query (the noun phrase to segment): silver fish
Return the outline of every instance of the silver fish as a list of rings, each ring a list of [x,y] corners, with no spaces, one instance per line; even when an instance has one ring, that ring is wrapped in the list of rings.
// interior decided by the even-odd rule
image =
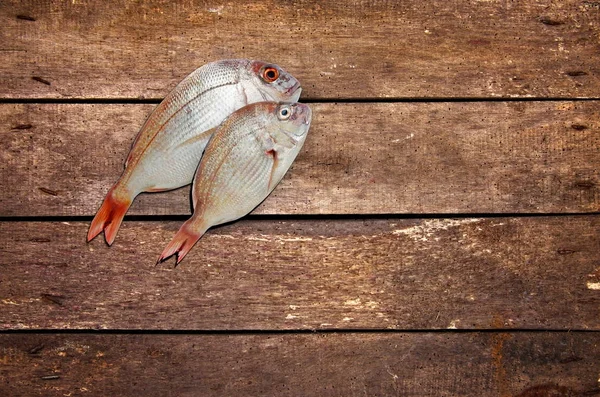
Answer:
[[[125,169],[119,180],[109,191],[103,203],[92,222],[87,237],[88,242],[104,230],[106,242],[111,245],[126,212],[137,195],[142,192],[154,192],[174,189],[191,183],[206,144],[217,126],[232,113],[248,104],[263,101],[298,101],[301,91],[300,84],[294,77],[276,65],[258,61],[236,59],[218,61],[204,65],[192,73],[177,85],[153,111],[137,135],[125,164]]]
[[[218,127],[207,147],[194,179],[192,193],[194,212],[191,218],[185,222],[159,258],[159,263],[176,253],[178,264],[199,239],[210,227],[237,219],[246,215],[266,198],[284,176],[299,152],[306,138],[311,123],[311,110],[307,105],[296,103],[287,103],[263,102],[249,105],[235,112]]]

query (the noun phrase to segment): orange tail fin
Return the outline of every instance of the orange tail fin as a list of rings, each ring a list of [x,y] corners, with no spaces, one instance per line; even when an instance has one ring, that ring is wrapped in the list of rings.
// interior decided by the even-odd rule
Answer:
[[[132,200],[123,199],[115,195],[113,187],[108,193],[102,205],[93,220],[88,231],[87,240],[89,242],[104,230],[105,238],[108,245],[112,244],[123,219],[123,218],[131,204]]]
[[[195,230],[187,220],[181,227],[171,241],[163,251],[157,262],[157,264],[164,261],[173,255],[177,256],[176,265],[178,265],[204,233],[207,229]]]

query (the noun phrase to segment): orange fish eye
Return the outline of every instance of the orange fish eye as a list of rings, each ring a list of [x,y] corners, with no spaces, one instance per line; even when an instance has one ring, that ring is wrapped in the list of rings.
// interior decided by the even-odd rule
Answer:
[[[262,73],[262,77],[266,82],[271,83],[278,79],[279,75],[279,71],[276,68],[272,67],[265,67]]]

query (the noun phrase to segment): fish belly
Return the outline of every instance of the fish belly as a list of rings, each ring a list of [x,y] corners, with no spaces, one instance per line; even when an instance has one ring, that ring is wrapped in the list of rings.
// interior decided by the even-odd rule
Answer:
[[[256,146],[256,139],[251,141],[238,142],[229,152],[225,158],[218,159],[221,161],[207,161],[202,170],[198,175],[194,187],[194,197],[198,208],[195,212],[211,225],[215,225],[239,219],[249,213],[269,195],[268,185],[273,164],[273,159],[262,151],[260,146]]]

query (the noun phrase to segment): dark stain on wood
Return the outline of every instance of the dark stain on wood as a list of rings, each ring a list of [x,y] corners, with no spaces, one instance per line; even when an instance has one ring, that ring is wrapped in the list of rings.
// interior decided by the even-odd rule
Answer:
[[[18,124],[11,128],[13,130],[25,130],[30,129],[34,126],[31,124]]]
[[[558,249],[556,252],[560,255],[570,255],[576,252],[578,252],[577,251],[570,249]]]
[[[559,363],[562,364],[567,364],[584,360],[584,358],[579,356],[570,356],[560,360],[559,359]]]
[[[48,188],[42,187],[38,187],[39,190],[44,193],[53,196],[58,196],[58,192],[54,190]]]
[[[29,239],[30,242],[39,243],[46,243],[51,242],[51,239],[44,237],[34,237]]]
[[[20,15],[16,15],[16,18],[20,20],[31,21],[36,21],[36,18],[32,17],[28,15],[22,14],[18,14]]]
[[[563,24],[563,22],[549,17],[542,17],[541,19],[540,17],[540,22],[546,25],[553,26],[558,26]]]
[[[567,387],[554,384],[543,384],[530,387],[524,390],[515,397],[581,397],[584,395],[582,393]]]
[[[63,302],[66,297],[61,295],[45,294],[41,294],[41,296],[42,300],[46,301],[46,302],[60,306],[63,306]]]
[[[44,348],[46,346],[43,344],[39,344],[29,350],[28,353],[28,354],[33,355],[39,354]]]
[[[575,183],[575,187],[587,190],[594,188],[597,185],[592,181],[588,180],[584,180],[582,181],[578,181]]]
[[[584,71],[580,70],[574,70],[570,71],[566,71],[565,74],[572,77],[586,76],[588,73]]]
[[[586,125],[580,124],[575,124],[577,123],[573,124],[572,123],[571,128],[572,128],[578,131],[582,131],[587,129],[588,127]]]
[[[49,86],[51,85],[51,82],[41,77],[37,76],[32,76],[31,79],[33,80]]]

